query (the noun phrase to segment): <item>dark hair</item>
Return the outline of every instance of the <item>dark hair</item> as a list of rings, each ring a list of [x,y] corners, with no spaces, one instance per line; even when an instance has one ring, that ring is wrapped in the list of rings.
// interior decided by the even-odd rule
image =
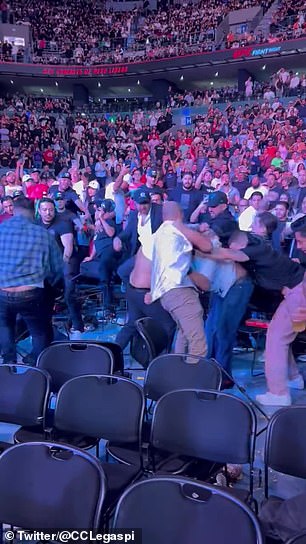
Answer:
[[[300,233],[303,238],[306,238],[306,225],[305,223],[303,227],[301,224],[301,226],[295,229],[295,234],[296,232]]]
[[[268,236],[271,236],[273,232],[277,229],[278,222],[276,217],[272,214],[269,212],[263,212],[259,214],[258,213],[257,217],[260,222],[263,226],[265,226],[267,233]]]
[[[6,196],[1,199],[1,203],[4,203],[5,201],[9,201],[13,202],[13,198],[10,196]]]
[[[53,200],[51,198],[47,197],[43,197],[43,198],[39,200],[39,208],[41,204],[45,203],[49,203],[53,204],[54,207],[55,205],[55,204]]]
[[[233,242],[242,241],[246,242],[246,246],[248,243],[248,237],[247,232],[236,229],[231,235],[229,239],[228,244],[229,245]]]
[[[24,196],[19,196],[21,197],[18,197],[13,200],[14,204],[14,207],[15,211],[20,210],[26,211],[27,212],[34,213],[34,201],[29,199]]]
[[[259,191],[254,191],[251,195],[250,200],[255,196],[260,196],[262,200],[263,198],[263,194]]]
[[[286,201],[277,201],[275,204],[275,208],[278,205],[283,205],[286,209],[288,211],[290,207],[289,203]]]

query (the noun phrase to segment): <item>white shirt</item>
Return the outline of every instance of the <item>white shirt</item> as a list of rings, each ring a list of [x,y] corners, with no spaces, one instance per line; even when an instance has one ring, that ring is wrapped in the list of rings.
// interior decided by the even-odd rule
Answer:
[[[253,221],[257,213],[257,211],[252,207],[254,206],[250,206],[244,210],[241,214],[238,220],[239,225],[239,229],[243,231],[251,231]]]
[[[264,186],[259,186],[258,188],[248,187],[244,195],[244,199],[249,200],[254,192],[258,191],[259,192],[264,196],[269,192],[268,188]]]
[[[86,198],[86,190],[84,186],[84,182],[81,180],[73,184],[73,189],[77,194],[82,202],[85,202]]]
[[[142,247],[143,254],[150,260],[152,260],[153,248],[153,239],[151,223],[151,213],[149,212],[147,216],[143,216],[138,213],[138,226],[137,228],[139,241]],[[142,223],[144,217],[144,221],[142,225]]]
[[[191,264],[193,246],[183,234],[174,226],[172,221],[165,221],[159,228],[154,236],[152,265],[151,286],[152,301],[157,300],[172,289],[187,287],[195,287],[188,275]]]

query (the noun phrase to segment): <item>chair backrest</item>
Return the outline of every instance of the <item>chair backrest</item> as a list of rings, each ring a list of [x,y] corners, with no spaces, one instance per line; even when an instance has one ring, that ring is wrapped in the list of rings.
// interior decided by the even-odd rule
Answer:
[[[132,341],[131,350],[131,354],[145,369],[152,360],[163,352],[167,352],[170,348],[169,343],[169,339],[165,331],[157,321],[148,317],[135,320],[135,325],[137,333]]]
[[[140,442],[141,430],[145,403],[143,389],[137,384],[125,378],[110,376],[95,376],[91,375],[74,378],[63,385],[58,394],[54,414],[54,425],[56,429],[77,434],[84,434],[88,436],[108,440],[133,443]]]
[[[298,535],[286,542],[286,544],[306,544],[306,533],[305,533]]]
[[[37,365],[40,368],[48,371],[51,377],[52,383],[52,391],[56,393],[65,382],[74,377],[82,375],[95,374],[112,374],[113,370],[113,356],[110,350],[97,344],[85,343],[80,343],[60,342],[51,345],[42,352],[38,358]]]
[[[90,340],[90,344],[98,345],[106,348],[110,350],[113,356],[113,373],[118,372],[123,374],[124,370],[124,360],[123,351],[120,345],[115,342],[105,341]],[[73,341],[73,345],[78,344],[89,344],[83,340],[77,340]],[[58,344],[62,344],[64,341],[54,341],[51,345]]]
[[[114,520],[114,528],[118,529],[123,528],[129,529],[141,526],[142,532],[142,539],[145,544],[224,544],[262,544],[263,540],[258,522],[253,512],[245,505],[229,494],[217,487],[185,478],[171,477],[155,477],[157,478],[144,480],[133,485],[124,492],[119,501],[116,510]]]
[[[22,365],[0,365],[0,421],[25,426],[33,426],[43,424],[50,391],[50,377],[47,372],[37,368],[33,368]]]
[[[248,463],[252,465],[254,457],[256,426],[256,417],[254,411],[248,404],[234,396],[219,392],[207,396],[208,390],[179,390],[168,393],[157,401],[153,414],[151,433],[151,442],[153,447],[163,450],[200,459],[204,459],[220,463],[236,463],[241,464]]]
[[[269,477],[269,467],[276,471],[297,477],[306,478],[306,437],[305,433],[306,405],[295,405],[279,410],[274,414],[269,422],[266,435],[265,452],[265,486],[266,496],[268,495]]]
[[[144,385],[145,396],[150,399],[156,401],[165,394],[171,391],[182,389],[206,389],[219,390],[222,382],[222,373],[219,365],[213,361],[204,358],[181,354],[165,354],[157,357],[150,363],[146,373]]]
[[[106,487],[104,473],[99,462],[91,455],[75,448],[50,442],[18,444],[7,450],[0,457],[0,522],[25,529],[52,529],[57,528],[62,529],[95,528],[99,526],[100,515],[105,494]]]

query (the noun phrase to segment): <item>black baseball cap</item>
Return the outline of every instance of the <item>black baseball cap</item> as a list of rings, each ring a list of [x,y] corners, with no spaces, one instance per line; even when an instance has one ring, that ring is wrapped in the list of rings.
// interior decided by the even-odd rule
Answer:
[[[139,204],[151,203],[149,202],[151,201],[149,192],[141,188],[139,189],[138,189],[134,192],[132,197],[135,202]]]
[[[64,173],[61,177],[62,178],[71,180],[71,176],[69,172]]]
[[[228,200],[227,196],[224,192],[220,191],[216,191],[211,193],[210,192],[208,199],[208,207],[212,207],[212,208],[216,207],[221,204],[228,204]]]

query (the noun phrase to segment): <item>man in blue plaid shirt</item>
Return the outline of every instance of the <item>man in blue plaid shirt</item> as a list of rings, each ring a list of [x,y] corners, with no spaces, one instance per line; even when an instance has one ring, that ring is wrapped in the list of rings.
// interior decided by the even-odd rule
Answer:
[[[32,202],[22,196],[14,201],[14,216],[0,225],[0,343],[4,363],[16,363],[15,330],[17,313],[22,316],[32,337],[33,354],[36,359],[41,351],[47,347],[51,340],[51,316],[45,290],[45,285],[55,286],[61,281],[63,272],[62,256],[54,239],[47,231],[33,222],[34,216],[34,210]]]

